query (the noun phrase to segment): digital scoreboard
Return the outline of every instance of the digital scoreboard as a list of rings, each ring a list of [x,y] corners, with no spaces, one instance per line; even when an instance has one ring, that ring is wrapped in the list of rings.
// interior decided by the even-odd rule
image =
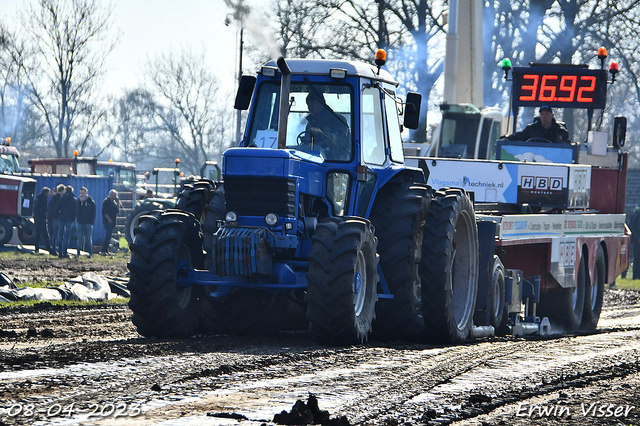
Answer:
[[[606,99],[607,71],[602,69],[594,70],[578,67],[515,67],[512,72],[513,84],[513,93],[512,106],[540,106],[547,105],[553,107],[599,109],[604,108]]]

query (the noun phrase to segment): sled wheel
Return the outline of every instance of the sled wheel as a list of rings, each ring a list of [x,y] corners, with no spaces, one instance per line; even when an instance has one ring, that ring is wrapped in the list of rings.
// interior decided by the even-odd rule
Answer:
[[[431,202],[424,233],[421,266],[422,292],[426,334],[428,340],[441,343],[463,343],[469,335],[473,322],[477,291],[478,247],[478,235],[474,212],[471,202],[464,191],[455,189],[448,189],[444,191],[437,191]]]
[[[328,218],[319,223],[313,240],[309,261],[307,300],[307,314],[311,334],[319,343],[341,345],[365,342],[371,333],[377,297],[377,260],[376,250],[377,240],[374,235],[373,226],[366,219],[351,217]]]
[[[10,241],[13,235],[13,225],[7,220],[3,218],[0,218],[0,246],[4,245]]]
[[[592,331],[596,329],[602,309],[606,270],[605,261],[605,257],[603,249],[599,248],[596,253],[594,273],[592,279],[588,281],[588,284],[585,289],[585,304],[582,321],[580,329],[584,331]]]
[[[586,260],[586,256],[583,252],[577,272],[577,285],[572,288],[563,288],[542,293],[538,310],[540,318],[548,316],[554,332],[566,332],[571,333],[577,331],[581,325],[585,304],[585,290],[587,282]]]
[[[389,290],[394,298],[379,300],[376,306],[376,318],[373,325],[374,338],[382,340],[402,340],[415,341],[423,338],[424,328],[424,320],[422,310],[422,290],[419,272],[419,263],[421,258],[424,227],[430,199],[428,195],[426,185],[410,182],[392,183],[383,188],[377,197],[371,213],[370,220],[375,227],[375,231],[378,242],[377,250],[380,257],[379,263]]]
[[[204,259],[202,248],[202,236],[199,223],[193,215],[175,210],[163,212],[156,211],[142,217],[139,225],[135,230],[135,236],[131,247],[132,255],[128,267],[130,271],[129,289],[131,293],[129,306],[133,312],[132,320],[141,335],[149,337],[186,337],[195,333],[201,311],[201,288],[192,286],[184,287],[177,285],[178,262],[182,261],[196,268],[202,268]]]
[[[505,276],[504,267],[498,256],[494,255],[494,259],[492,265],[492,269],[491,280],[489,284],[489,319],[490,323],[495,329],[497,331],[503,328],[508,319],[507,305],[505,299]]]

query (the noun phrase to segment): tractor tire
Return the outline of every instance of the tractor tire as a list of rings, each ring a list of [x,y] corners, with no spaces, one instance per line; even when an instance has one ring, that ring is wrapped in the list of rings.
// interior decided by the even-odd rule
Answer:
[[[201,219],[204,212],[205,207],[209,202],[211,198],[211,194],[215,187],[212,181],[203,179],[193,183],[194,184],[186,184],[178,196],[176,204],[177,209],[189,212],[195,215],[196,218]]]
[[[29,220],[24,219],[17,229],[18,231],[18,237],[23,244],[35,245],[36,241],[36,227],[34,223]]]
[[[148,202],[146,203],[142,203],[136,206],[128,215],[125,224],[125,228],[124,235],[129,245],[133,242],[134,238],[134,232],[135,228],[139,225],[141,216],[142,216],[154,210],[165,210],[165,207],[158,203],[152,202]]]
[[[12,239],[13,235],[13,226],[11,222],[4,218],[0,218],[0,247],[7,243]]]
[[[177,284],[178,261],[183,261],[198,269],[203,267],[204,257],[202,249],[202,236],[199,222],[193,215],[172,209],[164,212],[155,211],[148,215],[141,216],[140,224],[135,230],[135,236],[131,248],[131,259],[128,265],[130,276],[128,287],[131,293],[129,306],[133,312],[132,321],[141,335],[148,337],[188,337],[196,332],[202,309],[202,288],[197,286],[183,287]]]
[[[583,313],[585,308],[585,290],[587,286],[586,255],[582,254],[577,273],[577,283],[576,287],[570,288],[562,288],[558,290],[541,293],[538,311],[538,317],[548,317],[552,328],[552,332],[565,333],[577,332],[582,322]]]
[[[423,315],[425,319],[426,339],[436,343],[457,344],[464,342],[469,336],[473,323],[477,291],[478,261],[478,234],[473,207],[465,192],[456,188],[437,191],[431,202],[424,233],[420,272],[422,284]]]
[[[594,273],[585,290],[585,305],[580,330],[585,331],[592,331],[596,329],[598,323],[602,308],[605,283],[605,276],[606,272],[605,257],[603,249],[599,248],[596,253]]]
[[[223,183],[219,183],[215,191],[211,192],[211,198],[209,202],[205,207],[205,216],[202,228],[204,236],[204,249],[206,253],[205,268],[210,270],[213,265],[213,236],[218,230],[220,222],[224,220],[226,212],[226,207]]]
[[[504,267],[498,256],[494,255],[494,257],[491,268],[491,278],[489,284],[488,296],[489,316],[489,323],[497,332],[504,329],[508,320],[508,307],[505,298],[505,274]]]
[[[380,257],[379,263],[389,290],[394,298],[379,300],[376,306],[376,318],[373,325],[374,339],[385,341],[396,340],[419,341],[424,337],[424,320],[422,310],[422,291],[419,270],[425,222],[430,201],[426,185],[409,182],[389,183],[377,196],[370,217],[378,239],[377,251]]]
[[[205,256],[204,268],[210,271],[213,265],[213,236],[218,230],[220,221],[224,220],[226,209],[223,184],[219,183],[211,195],[211,199],[204,209],[204,221],[202,225],[202,229],[204,237],[203,247],[205,252]],[[225,333],[229,331],[226,325],[228,316],[225,310],[226,308],[224,304],[226,296],[219,298],[203,297],[203,311],[200,328],[202,333],[209,334]]]
[[[327,218],[318,224],[313,240],[309,261],[306,317],[309,321],[309,330],[314,339],[320,343],[335,345],[347,345],[367,341],[372,331],[372,323],[375,317],[375,307],[377,299],[377,271],[378,261],[376,253],[377,239],[374,235],[374,228],[368,220],[355,217]]]

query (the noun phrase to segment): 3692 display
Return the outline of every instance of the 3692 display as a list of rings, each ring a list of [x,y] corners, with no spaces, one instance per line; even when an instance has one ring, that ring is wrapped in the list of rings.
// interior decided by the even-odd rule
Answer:
[[[533,106],[546,105],[565,108],[589,108],[598,109],[604,107],[606,99],[607,71],[602,69],[594,70],[578,67],[529,67],[525,68],[515,67],[513,71],[513,97],[512,102],[513,106]]]

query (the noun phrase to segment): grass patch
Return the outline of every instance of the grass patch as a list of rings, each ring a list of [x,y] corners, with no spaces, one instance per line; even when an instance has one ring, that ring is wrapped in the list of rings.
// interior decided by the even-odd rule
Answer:
[[[61,308],[68,307],[82,307],[86,308],[97,307],[104,307],[109,305],[120,306],[128,305],[129,298],[116,298],[105,302],[89,302],[65,300],[45,301],[40,300],[24,301],[20,301],[8,303],[0,303],[0,311],[6,309],[27,308],[31,308],[35,309],[44,308],[57,307]]]
[[[128,252],[129,248],[128,243],[125,237],[120,237],[118,243],[119,241],[119,245],[120,249],[126,249]]]
[[[16,250],[7,250],[5,251],[0,251],[0,260],[13,260],[38,259],[36,260],[45,259],[60,259],[56,256],[45,254],[41,251],[38,255],[33,254],[35,253]],[[112,253],[108,256],[104,256],[94,253],[93,258],[88,258],[86,254],[81,255],[79,261],[84,262],[101,262],[99,263],[107,262],[120,263],[123,261],[128,261],[130,257],[130,253],[127,245],[127,250],[118,251],[117,253]]]
[[[63,281],[31,281],[29,282],[21,283],[16,285],[19,287],[43,288],[55,288],[60,286],[61,285],[65,284],[65,282]]]

